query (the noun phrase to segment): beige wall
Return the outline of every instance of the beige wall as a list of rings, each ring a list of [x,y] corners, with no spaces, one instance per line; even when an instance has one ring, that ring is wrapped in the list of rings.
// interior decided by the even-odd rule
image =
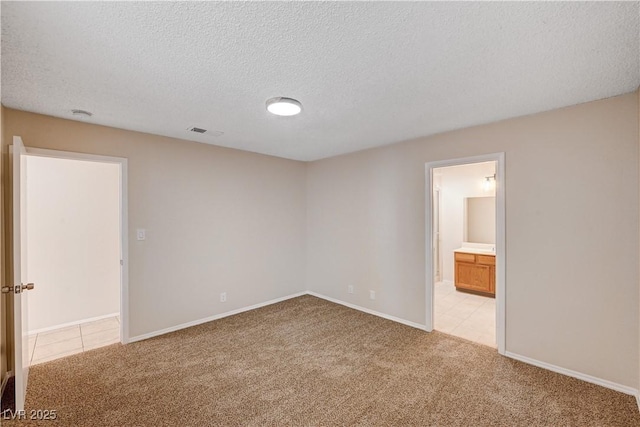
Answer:
[[[600,101],[453,132],[314,162],[307,166],[307,287],[312,291],[424,325],[425,317],[425,162],[500,152],[506,152],[506,351],[638,389],[639,382],[638,267],[638,206],[639,190],[638,163],[638,95],[634,93]],[[368,300],[368,289],[377,290],[377,300]],[[354,296],[347,293],[348,284],[358,289]]]
[[[304,290],[305,240],[305,163],[298,162],[218,147],[6,109],[4,125],[5,146],[9,136],[20,135],[26,146],[128,158],[129,298],[130,337],[133,337],[299,292]],[[146,228],[146,241],[135,241],[136,228]],[[227,303],[219,303],[220,292],[227,292]]]
[[[27,281],[39,284],[36,292],[29,292],[28,330],[32,333],[103,316],[120,314],[120,164],[34,156],[27,156],[26,205]]]

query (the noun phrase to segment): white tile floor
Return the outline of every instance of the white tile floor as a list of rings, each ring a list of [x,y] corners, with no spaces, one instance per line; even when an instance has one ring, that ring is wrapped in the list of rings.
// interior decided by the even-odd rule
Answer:
[[[435,297],[434,304],[434,329],[438,331],[463,338],[489,346],[496,347],[495,326],[496,311],[494,298],[487,297],[456,291],[455,286],[449,282],[436,282],[434,292]]]
[[[120,342],[120,326],[119,317],[116,316],[96,321],[36,334],[29,337],[29,344],[31,363],[33,365],[57,359],[74,354],[112,344]]]

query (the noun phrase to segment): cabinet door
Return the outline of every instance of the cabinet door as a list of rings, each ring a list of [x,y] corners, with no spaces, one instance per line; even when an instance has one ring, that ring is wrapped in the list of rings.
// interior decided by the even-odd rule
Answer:
[[[483,265],[460,262],[456,262],[456,286],[467,289],[483,292],[492,293],[491,285],[492,281],[491,273],[492,271],[492,267],[487,265]]]

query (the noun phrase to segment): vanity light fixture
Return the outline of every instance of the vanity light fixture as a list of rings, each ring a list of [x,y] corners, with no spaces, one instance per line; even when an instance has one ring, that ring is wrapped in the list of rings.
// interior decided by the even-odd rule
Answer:
[[[489,192],[495,188],[496,177],[495,173],[494,175],[485,177],[485,179],[483,183],[483,189],[485,192]]]
[[[269,112],[276,115],[283,116],[291,116],[296,115],[300,113],[302,109],[302,104],[298,101],[294,99],[290,98],[282,97],[276,97],[270,99],[266,101],[266,107]]]

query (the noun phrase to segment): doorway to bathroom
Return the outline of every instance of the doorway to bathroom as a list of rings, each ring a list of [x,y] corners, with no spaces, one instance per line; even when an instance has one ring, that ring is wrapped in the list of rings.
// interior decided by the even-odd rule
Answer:
[[[435,330],[496,348],[503,354],[505,342],[504,331],[504,215],[503,154],[499,154],[428,163],[426,167],[427,199],[427,331]]]

